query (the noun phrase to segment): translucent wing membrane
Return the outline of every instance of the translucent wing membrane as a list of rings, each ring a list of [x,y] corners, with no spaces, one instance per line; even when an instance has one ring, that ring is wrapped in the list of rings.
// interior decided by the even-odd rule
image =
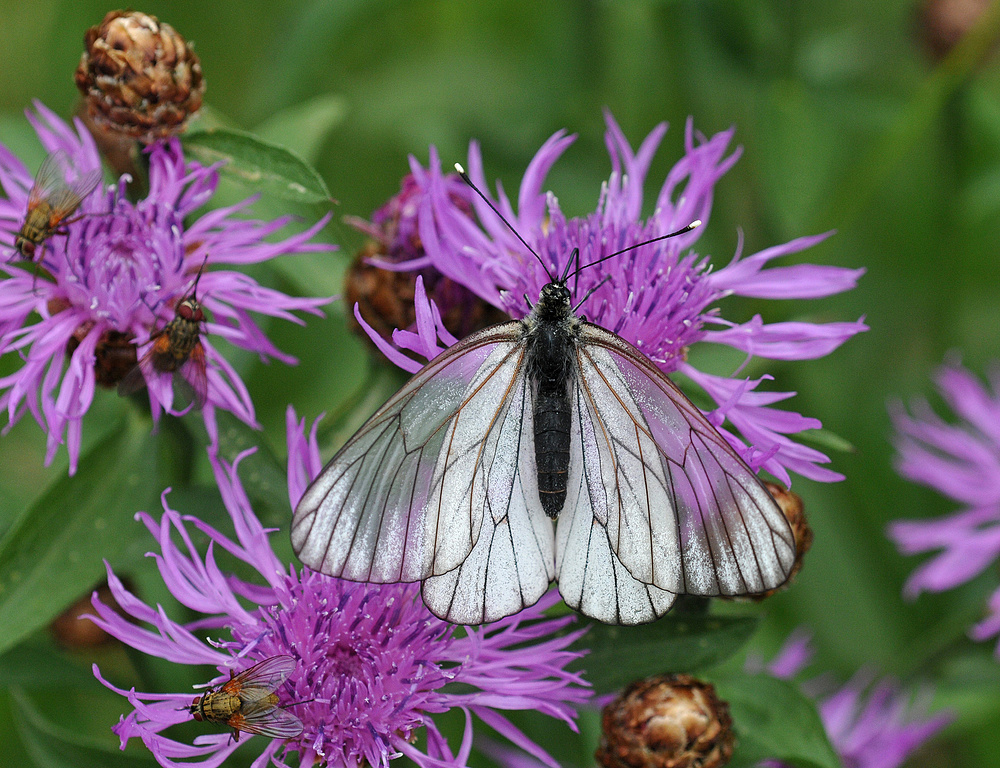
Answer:
[[[52,223],[53,227],[78,207],[80,203],[98,184],[102,175],[100,170],[94,170],[81,176],[76,176],[69,156],[63,151],[59,150],[47,156],[39,168],[29,195],[29,209],[44,201],[51,206],[55,219]],[[67,175],[77,177],[71,182],[66,181]]]
[[[653,620],[668,611],[678,594],[714,596],[761,593],[786,581],[795,559],[794,539],[783,513],[751,470],[693,404],[638,350],[599,327],[584,323],[575,326],[573,371],[568,380],[572,418],[566,499],[555,530],[540,503],[533,428],[533,385],[528,375],[526,323],[512,322],[475,334],[446,351],[415,375],[334,457],[300,501],[292,523],[292,544],[304,563],[329,575],[370,582],[423,581],[423,597],[431,612],[453,622],[473,624],[497,620],[537,601],[555,577],[567,605],[607,623],[634,624]]]
[[[524,420],[514,394],[524,387],[524,345],[520,338],[521,323],[511,322],[475,334],[435,358],[386,403],[336,455],[299,502],[292,524],[292,544],[302,561],[318,571],[354,580],[380,582],[416,581],[447,573],[463,565],[484,529],[497,526],[493,510],[505,509],[515,492],[521,493],[517,460]]]
[[[264,700],[258,700],[244,705],[240,713],[234,716],[233,727],[250,733],[263,735],[270,738],[294,738],[303,732],[303,725],[300,719],[295,715],[273,704],[269,704]]]
[[[223,689],[237,695],[245,702],[249,702],[264,699],[272,694],[276,689],[280,687],[294,670],[297,664],[293,656],[285,655],[280,655],[266,659],[242,672],[223,685]]]
[[[459,568],[424,581],[423,596],[427,607],[439,617],[456,623],[475,624],[497,620],[535,603],[545,592],[554,577],[552,522],[542,510],[539,500],[533,440],[533,425],[530,391],[526,376],[520,373],[514,382],[509,396],[497,416],[477,458],[480,464],[476,471],[482,475],[484,511],[481,528],[474,547]]]
[[[583,471],[575,508],[567,506],[560,518],[556,571],[565,597],[568,575],[576,593],[582,582],[624,583],[620,568],[638,582],[668,593],[712,596],[754,594],[779,586],[787,579],[795,558],[794,538],[783,513],[754,474],[702,414],[657,367],[630,345],[596,326],[585,325],[576,351],[580,377],[575,387],[576,440],[570,472],[578,465]],[[570,558],[586,551],[599,577],[583,572]],[[668,605],[666,595],[649,591],[645,614]],[[585,534],[579,517],[586,518],[596,529]]]

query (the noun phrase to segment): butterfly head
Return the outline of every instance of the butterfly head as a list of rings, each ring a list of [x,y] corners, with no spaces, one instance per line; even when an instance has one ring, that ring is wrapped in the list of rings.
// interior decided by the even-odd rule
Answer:
[[[535,307],[536,314],[541,318],[547,318],[556,319],[564,317],[571,313],[571,295],[569,290],[562,281],[554,281],[545,285],[540,292],[538,301]]]

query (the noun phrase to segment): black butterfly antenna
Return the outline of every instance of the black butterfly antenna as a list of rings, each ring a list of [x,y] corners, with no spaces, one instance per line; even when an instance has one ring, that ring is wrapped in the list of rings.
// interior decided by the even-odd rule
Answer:
[[[497,208],[493,203],[473,182],[461,164],[455,163],[455,169],[463,180],[488,206],[499,218],[504,224],[539,262],[551,282],[555,279],[550,272],[548,268],[537,252],[531,247]]]
[[[575,248],[573,254],[567,264],[567,273],[560,278],[559,282],[564,284],[570,278],[579,274],[582,270],[623,254],[631,250],[687,233],[702,225],[701,220],[695,220],[679,230],[638,243],[632,245],[584,265],[579,265],[579,248]],[[457,162],[454,167],[464,181],[476,192],[507,227],[539,262],[545,271],[550,281],[555,280],[542,259],[531,247],[496,207],[488,197],[474,184],[465,169]],[[568,271],[574,260],[574,256],[578,266],[573,272]]]
[[[654,243],[687,233],[701,226],[702,224],[701,220],[695,220],[679,230],[644,241],[629,246],[613,253],[600,258],[592,262],[580,266],[566,277],[566,279],[575,275],[585,269],[623,254],[629,251]]]

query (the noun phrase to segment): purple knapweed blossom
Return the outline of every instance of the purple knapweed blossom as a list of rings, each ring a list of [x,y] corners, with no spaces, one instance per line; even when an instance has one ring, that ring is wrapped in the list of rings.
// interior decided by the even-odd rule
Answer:
[[[575,706],[591,696],[582,678],[564,667],[581,654],[567,648],[583,631],[563,632],[574,618],[545,619],[543,610],[557,600],[554,595],[512,617],[481,628],[460,628],[435,618],[423,605],[419,585],[375,585],[349,582],[284,565],[275,554],[238,478],[237,468],[212,458],[215,477],[235,528],[235,539],[169,507],[165,497],[160,521],[143,512],[137,516],[156,538],[159,550],[154,555],[165,583],[177,600],[203,617],[185,625],[174,621],[162,609],[141,602],[109,568],[107,583],[125,618],[93,596],[96,624],[132,647],[179,664],[213,665],[219,669],[218,683],[264,659],[287,654],[299,661],[295,670],[278,692],[280,703],[302,720],[304,731],[286,742],[242,735],[263,749],[253,766],[286,766],[290,753],[297,753],[300,767],[321,763],[334,768],[383,768],[403,754],[424,768],[464,767],[472,745],[472,715],[552,768],[556,762],[503,715],[502,710],[533,710],[564,721],[575,729]],[[95,664],[95,675],[108,687],[127,697],[134,709],[114,727],[123,747],[130,738],[141,738],[162,766],[219,766],[237,746],[228,732],[201,735],[190,745],[162,734],[171,725],[191,719],[192,693],[144,693],[117,688],[102,677]],[[314,428],[307,438],[305,426],[288,410],[288,488],[292,508],[321,466]],[[457,708],[465,712],[466,728],[460,745],[454,751],[437,727],[433,716]],[[218,555],[223,553],[252,567],[261,577],[252,583],[225,571]],[[208,552],[202,557],[191,541],[194,533],[209,537]]]
[[[834,691],[824,677],[807,681],[801,685],[805,693],[814,699],[831,744],[840,756],[846,768],[896,768],[904,762],[908,755],[932,737],[954,718],[946,712],[927,717],[929,692],[926,688],[913,694],[891,679],[883,679],[872,687],[873,673],[863,668],[848,682]],[[778,679],[792,679],[809,663],[813,654],[808,633],[798,630],[789,637],[784,646],[770,663],[765,665],[759,660],[748,660],[748,667],[753,671],[765,670]],[[780,761],[770,761],[768,766],[784,766]]]
[[[905,478],[932,488],[962,505],[960,512],[939,519],[896,521],[889,525],[888,534],[904,555],[937,550],[936,555],[918,568],[907,581],[903,594],[914,600],[922,591],[941,592],[962,584],[996,562],[1000,552],[1000,365],[995,365],[989,375],[989,388],[983,386],[973,375],[956,363],[948,363],[938,371],[936,379],[940,394],[959,419],[957,423],[947,423],[923,400],[913,403],[911,416],[900,404],[893,407],[892,415],[897,434],[898,470]],[[1000,591],[998,587],[989,600],[987,617],[970,630],[970,636],[979,641],[1000,634]]]
[[[296,298],[262,286],[244,273],[216,267],[262,262],[283,254],[330,250],[335,246],[309,242],[326,223],[327,217],[301,233],[271,243],[265,239],[290,222],[291,216],[269,221],[234,218],[256,198],[228,207],[196,213],[210,202],[218,184],[217,168],[185,160],[180,143],[174,139],[149,147],[149,193],[136,203],[126,199],[126,177],[85,197],[77,212],[36,253],[37,265],[17,258],[12,245],[24,219],[33,176],[19,159],[0,144],[0,180],[7,198],[0,200],[0,241],[11,255],[0,259],[0,269],[9,276],[0,282],[0,354],[17,354],[24,361],[17,371],[0,379],[0,407],[8,411],[9,427],[29,411],[47,433],[46,463],[51,462],[61,444],[66,443],[72,475],[78,459],[83,418],[92,403],[96,384],[112,387],[126,374],[132,354],[144,355],[152,335],[174,319],[177,304],[191,293],[200,269],[197,298],[208,312],[201,339],[205,354],[207,381],[203,414],[210,434],[214,435],[214,409],[229,410],[246,423],[256,426],[253,404],[242,379],[213,343],[215,338],[292,365],[295,359],[277,350],[250,315],[250,311],[300,322],[292,312],[298,310],[317,314],[327,298]],[[38,102],[28,117],[47,153],[60,153],[80,176],[101,168],[98,150],[81,122],[75,121],[76,131]],[[150,369],[144,373],[154,420],[164,411],[176,413],[172,375]]]
[[[805,264],[765,268],[772,260],[802,251],[828,236],[803,237],[743,258],[739,248],[729,264],[719,269],[691,250],[703,229],[698,228],[683,235],[638,248],[582,271],[568,283],[578,300],[586,296],[578,314],[630,341],[668,373],[680,372],[688,376],[719,405],[708,416],[755,471],[762,467],[787,485],[789,470],[814,480],[835,481],[843,476],[821,466],[829,457],[788,437],[821,426],[817,419],[769,407],[795,393],[756,391],[765,377],[753,380],[707,374],[687,362],[687,349],[700,342],[723,344],[751,355],[782,361],[824,357],[866,327],[861,321],[820,324],[805,322],[764,323],[758,315],[741,324],[723,319],[715,304],[729,295],[776,299],[824,297],[851,289],[864,270]],[[412,268],[431,266],[517,319],[526,315],[544,283],[563,274],[576,247],[583,266],[630,246],[678,230],[697,219],[708,225],[715,185],[739,157],[739,149],[726,155],[733,129],[707,139],[686,127],[686,155],[670,170],[650,217],[642,220],[643,188],[652,157],[667,128],[657,125],[635,153],[609,114],[606,141],[612,164],[611,178],[603,185],[595,213],[567,219],[553,194],[541,191],[546,173],[574,139],[561,131],[552,136],[530,162],[520,186],[516,209],[499,186],[495,206],[541,258],[544,268],[479,197],[472,198],[478,222],[454,202],[434,148],[427,170],[411,158],[411,171],[421,190],[418,229],[426,256]],[[416,295],[417,329],[396,331],[393,346],[370,334],[389,359],[412,373],[421,366],[403,351],[430,359],[456,340],[442,325],[439,312],[418,281]],[[468,161],[469,176],[488,195],[478,144],[471,143]],[[727,419],[743,439],[720,426]]]

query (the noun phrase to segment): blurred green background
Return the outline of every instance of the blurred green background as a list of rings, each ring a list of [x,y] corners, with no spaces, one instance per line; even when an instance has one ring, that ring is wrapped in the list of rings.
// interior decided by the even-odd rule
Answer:
[[[272,0],[224,0],[210,5],[188,0],[140,5],[194,42],[208,86],[206,102],[220,120],[273,136],[288,119],[310,130],[281,137],[319,168],[338,203],[327,237],[341,245],[341,255],[291,258],[273,277],[285,290],[337,294],[345,261],[364,239],[339,221],[343,215],[367,216],[397,190],[410,153],[426,163],[428,144],[436,144],[446,162],[464,159],[469,139],[481,141],[487,174],[514,191],[529,159],[548,136],[562,127],[580,136],[551,174],[548,184],[570,215],[591,212],[609,168],[603,141],[602,107],[609,108],[635,146],[661,120],[672,124],[650,173],[649,199],[680,152],[686,117],[707,135],[735,125],[744,156],[717,187],[716,207],[698,249],[727,263],[742,230],[747,254],[800,236],[835,229],[837,234],[801,256],[800,261],[868,269],[857,290],[822,301],[729,303],[725,317],[829,321],[865,318],[871,329],[822,361],[766,364],[780,389],[798,391],[788,407],[817,418],[856,449],[833,455],[833,466],[848,478],[835,486],[794,480],[815,532],[815,545],[794,588],[760,606],[767,618],[755,643],[770,653],[793,627],[805,625],[815,633],[816,671],[829,670],[844,680],[865,664],[908,681],[935,683],[935,706],[953,706],[959,719],[912,764],[963,766],[1000,765],[1000,673],[991,643],[973,644],[964,635],[997,582],[996,568],[954,592],[904,603],[900,587],[919,559],[899,556],[883,534],[888,520],[947,514],[955,505],[896,476],[887,403],[934,393],[930,375],[951,350],[980,376],[1000,353],[1000,61],[993,49],[1000,27],[996,3],[946,59],[931,54],[924,41],[929,27],[917,3],[801,0],[765,2],[480,0],[476,3]],[[0,683],[12,686],[0,704],[0,743],[17,743],[18,765],[62,765],[32,746],[31,729],[91,745],[98,765],[113,738],[107,729],[127,704],[87,679],[90,659],[125,665],[119,650],[61,651],[40,632],[0,659]],[[68,117],[78,100],[71,76],[81,53],[83,32],[115,7],[86,0],[1,2],[0,22],[0,141],[40,156],[21,115],[34,97]],[[284,456],[284,409],[289,399],[307,419],[355,399],[372,366],[364,347],[347,337],[339,305],[326,321],[268,327],[273,339],[303,361],[297,369],[239,361],[266,429],[260,439]],[[46,487],[65,476],[65,456],[43,469],[41,431],[27,418],[0,440],[0,531]],[[138,529],[130,567],[147,600],[160,600],[151,561],[138,557],[151,544]],[[88,445],[102,437],[101,414],[119,407],[112,392],[102,394],[84,428]],[[57,685],[59,706],[33,688]],[[280,201],[263,200],[260,215],[278,210]],[[157,679],[180,685],[162,664]],[[317,210],[292,211],[311,222]],[[188,512],[182,490],[173,506]],[[193,507],[205,501],[189,489]],[[35,653],[49,676],[40,678]]]

